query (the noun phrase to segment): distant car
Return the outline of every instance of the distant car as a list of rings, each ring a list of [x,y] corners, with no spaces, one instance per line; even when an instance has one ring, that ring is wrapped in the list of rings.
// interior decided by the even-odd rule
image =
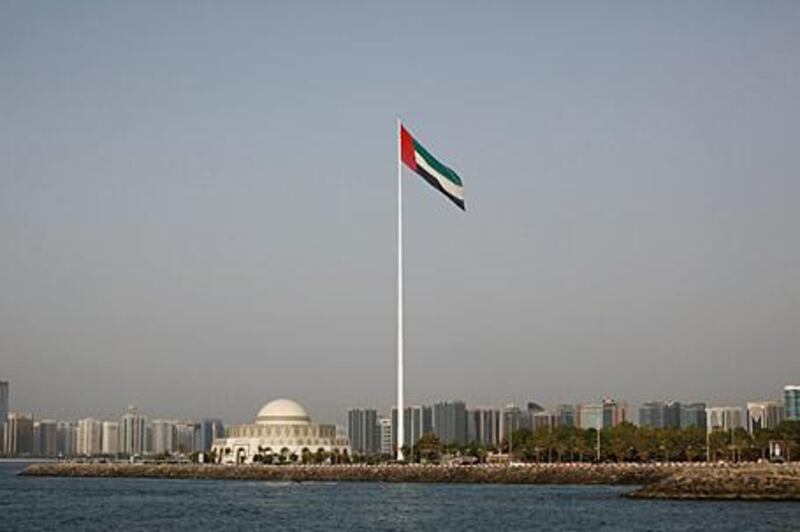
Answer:
[[[478,457],[472,456],[459,456],[448,459],[445,463],[449,465],[473,465],[479,462]]]

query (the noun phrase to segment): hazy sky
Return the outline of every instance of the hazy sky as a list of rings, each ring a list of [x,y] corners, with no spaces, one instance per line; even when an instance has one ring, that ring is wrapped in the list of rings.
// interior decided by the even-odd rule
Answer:
[[[391,406],[395,395],[396,115],[401,115],[424,146],[459,172],[465,182],[466,214],[411,173],[405,178],[407,403],[457,397],[478,405],[533,400],[548,404],[613,396],[633,402],[669,398],[723,403],[781,397],[781,387],[800,378],[800,1],[740,2],[45,2],[1,0],[0,5],[0,379],[11,380],[12,409],[49,417],[119,416],[129,402],[154,415],[250,420],[262,403],[281,395],[298,399],[317,420],[340,420],[349,405]]]

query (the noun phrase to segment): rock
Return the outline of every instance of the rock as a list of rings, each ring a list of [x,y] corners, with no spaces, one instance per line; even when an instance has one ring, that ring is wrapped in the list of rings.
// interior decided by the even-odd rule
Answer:
[[[644,486],[626,496],[638,499],[730,499],[753,500],[800,500],[800,466],[795,465],[761,464],[746,464],[732,467],[696,468],[685,468],[657,482]]]
[[[500,465],[475,465],[465,466],[427,465],[247,465],[236,466],[191,464],[90,464],[63,462],[61,463],[32,464],[19,474],[26,476],[171,478],[301,481],[357,481],[524,484],[617,484],[636,485],[652,483],[664,478],[676,470],[679,466],[659,464],[648,465],[632,464],[531,464],[510,466]]]

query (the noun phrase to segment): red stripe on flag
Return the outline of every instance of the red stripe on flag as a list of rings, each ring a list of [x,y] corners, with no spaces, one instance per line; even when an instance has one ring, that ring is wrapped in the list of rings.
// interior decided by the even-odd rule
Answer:
[[[417,166],[415,159],[414,139],[401,124],[400,140],[401,146],[401,159],[404,164],[416,172]]]

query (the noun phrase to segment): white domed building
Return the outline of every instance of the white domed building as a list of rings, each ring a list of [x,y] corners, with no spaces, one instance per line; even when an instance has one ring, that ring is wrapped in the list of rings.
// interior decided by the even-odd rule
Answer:
[[[336,426],[312,423],[310,417],[300,404],[290,399],[276,399],[264,405],[258,413],[253,424],[237,425],[226,427],[226,437],[215,439],[212,446],[212,451],[218,463],[241,464],[269,460],[274,462],[300,460],[304,454],[331,453],[350,454],[349,440],[337,434]]]

